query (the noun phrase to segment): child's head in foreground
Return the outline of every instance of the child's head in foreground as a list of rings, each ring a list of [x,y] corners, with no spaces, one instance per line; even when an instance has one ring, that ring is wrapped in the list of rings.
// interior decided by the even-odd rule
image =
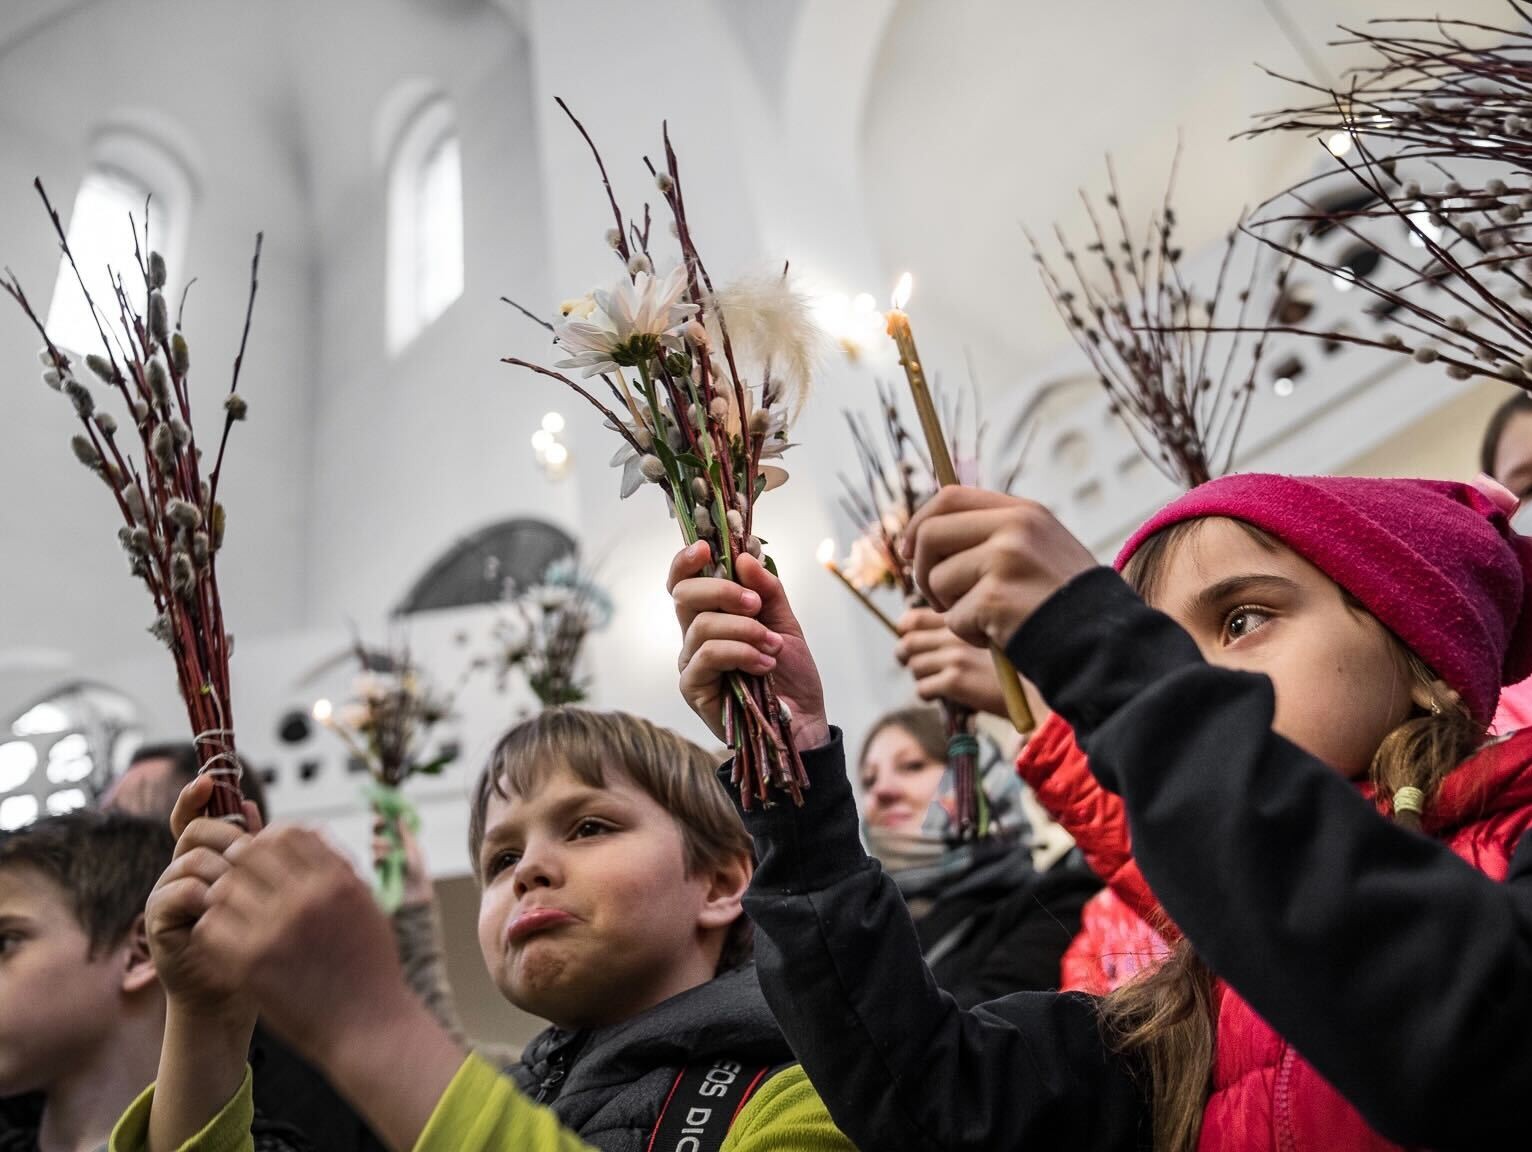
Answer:
[[[739,903],[752,872],[751,841],[716,775],[714,756],[686,739],[632,715],[554,707],[510,730],[494,749],[474,795],[470,826],[470,854],[482,891],[478,935],[487,968],[504,996],[519,1007],[565,1028],[599,1026],[625,1020],[750,958],[750,930]]]
[[[145,902],[174,851],[174,840],[165,822],[121,813],[82,811],[47,818],[0,836],[0,1096],[42,1089],[94,1062],[119,1028],[134,1021],[152,1028],[163,1021],[164,999],[143,932]]]

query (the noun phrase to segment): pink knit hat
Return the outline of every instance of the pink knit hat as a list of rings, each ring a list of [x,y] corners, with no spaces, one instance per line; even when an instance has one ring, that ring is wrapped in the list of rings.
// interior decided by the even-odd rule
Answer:
[[[1242,521],[1270,533],[1337,582],[1458,692],[1477,720],[1488,724],[1502,687],[1532,675],[1532,611],[1532,544],[1532,538],[1517,536],[1508,523],[1516,504],[1509,493],[1446,481],[1243,474],[1224,477],[1198,487],[1160,511],[1135,532],[1116,559],[1119,571],[1149,537],[1178,522],[1219,516]]]

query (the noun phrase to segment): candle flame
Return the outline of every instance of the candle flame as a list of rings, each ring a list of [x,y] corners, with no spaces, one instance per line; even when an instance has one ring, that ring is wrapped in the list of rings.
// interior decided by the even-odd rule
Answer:
[[[910,272],[904,272],[897,283],[892,296],[892,307],[896,310],[903,310],[907,304],[912,292],[913,278]]]
[[[833,566],[836,550],[836,544],[833,537],[827,537],[819,545],[816,552],[816,557],[819,563],[827,567]]]

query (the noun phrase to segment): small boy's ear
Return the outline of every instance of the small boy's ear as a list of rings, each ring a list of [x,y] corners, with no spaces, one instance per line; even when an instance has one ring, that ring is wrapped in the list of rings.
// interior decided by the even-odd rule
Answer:
[[[708,868],[709,884],[705,902],[699,918],[699,925],[705,928],[727,927],[742,915],[742,898],[749,885],[753,870],[753,862],[749,854],[740,854]]]
[[[122,985],[124,992],[138,992],[157,984],[159,979],[150,951],[145,916],[141,913],[135,920],[124,943],[127,953],[123,970]]]

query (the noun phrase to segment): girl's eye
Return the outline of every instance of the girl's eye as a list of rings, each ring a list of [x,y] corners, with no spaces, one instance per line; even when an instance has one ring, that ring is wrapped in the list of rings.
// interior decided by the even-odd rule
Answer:
[[[19,945],[22,939],[20,935],[13,933],[0,934],[0,956],[12,951]]]
[[[925,759],[911,759],[900,764],[899,771],[903,774],[910,774],[912,775],[921,773],[933,766],[933,762]]]
[[[1224,632],[1228,641],[1236,641],[1248,636],[1266,625],[1272,618],[1272,613],[1249,605],[1232,610],[1225,619]]]
[[[610,826],[598,820],[588,818],[580,821],[573,830],[573,838],[578,839],[589,838],[602,835],[610,831]]]

